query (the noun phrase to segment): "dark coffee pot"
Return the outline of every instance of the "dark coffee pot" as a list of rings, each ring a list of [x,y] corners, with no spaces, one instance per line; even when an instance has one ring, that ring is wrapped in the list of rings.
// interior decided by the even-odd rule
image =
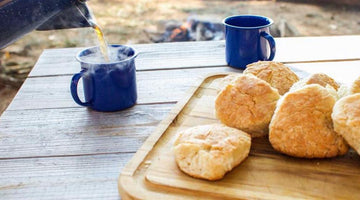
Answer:
[[[62,29],[83,27],[87,27],[91,26],[90,22],[91,16],[90,12],[84,0],[0,0],[0,49],[4,48],[26,34],[34,30],[47,30]]]

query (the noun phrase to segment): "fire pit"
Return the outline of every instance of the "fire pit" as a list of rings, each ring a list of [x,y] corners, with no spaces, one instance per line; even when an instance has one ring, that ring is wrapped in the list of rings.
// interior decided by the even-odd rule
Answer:
[[[199,20],[190,18],[184,23],[177,21],[171,20],[163,22],[163,30],[158,30],[158,32],[153,33],[147,32],[148,35],[151,41],[156,43],[165,42],[170,42],[193,41],[201,41],[216,40],[220,40],[224,39],[224,26],[220,23],[215,23],[208,21]]]

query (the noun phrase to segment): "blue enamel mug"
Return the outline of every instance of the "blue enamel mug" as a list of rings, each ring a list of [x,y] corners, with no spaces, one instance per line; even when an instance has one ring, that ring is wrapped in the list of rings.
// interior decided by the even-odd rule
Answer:
[[[270,35],[269,31],[269,27],[273,24],[273,20],[269,18],[263,16],[251,15],[239,15],[235,16],[231,16],[224,19],[223,22],[225,29],[226,51],[225,49],[226,57],[226,61],[228,65],[232,67],[241,69],[245,69],[247,65],[254,62],[259,61],[273,60],[275,55],[276,49],[274,38]]]
[[[109,48],[113,54],[116,54],[114,59],[110,59],[113,61],[107,62],[99,60],[100,52],[99,47],[92,47],[79,52],[76,58],[81,63],[81,72],[73,75],[70,87],[71,93],[73,98],[76,103],[82,106],[89,107],[97,111],[119,111],[130,107],[135,104],[137,99],[136,76],[135,59],[138,55],[133,48],[122,45],[109,45]],[[78,95],[78,83],[80,79],[82,79],[83,85],[84,96],[85,102],[81,101]]]

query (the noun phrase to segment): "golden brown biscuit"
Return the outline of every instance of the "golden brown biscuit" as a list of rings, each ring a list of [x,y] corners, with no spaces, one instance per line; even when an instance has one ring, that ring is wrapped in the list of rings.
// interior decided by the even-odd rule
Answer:
[[[277,90],[273,88],[266,82],[252,75],[238,75],[236,79],[224,88],[218,95],[215,102],[215,109],[217,118],[223,123],[228,126],[240,129],[248,133],[253,137],[257,137],[267,135],[268,131],[268,126],[276,106],[276,102],[280,97]]]
[[[330,85],[331,86],[337,91],[339,87],[339,85],[334,79],[327,75],[323,73],[317,73],[313,74],[307,79],[306,84],[318,84],[324,87],[326,87],[326,85]]]
[[[228,85],[232,83],[236,78],[237,77],[242,74],[236,73],[232,73],[228,75],[223,78],[221,78],[216,86],[216,88],[218,91],[219,92]]]
[[[332,125],[331,113],[336,100],[333,95],[329,93],[327,89],[316,84],[312,84],[297,90],[289,92],[280,99],[270,124],[269,137],[271,144],[275,150],[291,156],[309,158],[319,158],[332,157],[345,154],[348,150],[348,146],[342,137],[335,132]]]
[[[210,125],[204,125],[191,128],[184,131],[180,132],[174,143],[174,150],[176,163],[181,170],[187,174],[194,177],[210,180],[217,180],[223,178],[224,175],[242,162],[249,154],[251,143],[251,137],[246,133],[240,130],[219,124],[214,124]]]
[[[360,94],[352,94],[341,99],[337,101],[333,109],[332,117],[334,126],[334,130],[341,135],[342,135],[349,145],[356,150],[360,156]]]
[[[338,83],[333,79],[327,75],[322,73],[314,73],[316,74],[311,74],[311,75],[301,80],[293,85],[290,90],[296,90],[301,88],[307,85],[313,84],[317,84],[323,87],[331,86],[333,88],[337,91],[339,88],[340,87]]]
[[[352,84],[350,90],[350,92],[351,94],[360,93],[360,77],[358,77]]]
[[[282,95],[286,93],[295,82],[299,81],[299,79],[297,75],[289,68],[283,64],[279,62],[267,61],[258,61],[260,62],[253,63],[248,65],[243,73],[246,74],[252,74],[265,81],[269,83],[273,87],[277,89],[278,89],[280,95]]]

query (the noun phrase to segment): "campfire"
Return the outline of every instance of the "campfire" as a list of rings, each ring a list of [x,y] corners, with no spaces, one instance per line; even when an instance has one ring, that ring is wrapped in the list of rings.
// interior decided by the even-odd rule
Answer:
[[[164,36],[166,36],[170,35],[169,38],[165,38],[165,39],[169,39],[169,41],[187,41],[191,40],[190,32],[191,28],[191,23],[189,22],[187,22],[174,29],[168,33],[164,34]]]
[[[154,32],[145,31],[151,41],[156,43],[165,42],[171,42],[194,41],[224,40],[224,27],[222,23],[216,23],[208,21],[202,20],[198,20],[193,18],[189,18],[185,23],[173,20],[162,21],[159,25],[158,30]],[[281,19],[275,24],[270,27],[271,34],[275,37],[293,37],[299,35],[297,28],[289,23],[285,19]]]
[[[150,40],[156,43],[165,42],[170,42],[193,41],[199,41],[216,40],[220,40],[224,39],[224,29],[222,23],[215,23],[207,21],[198,20],[190,18],[184,23],[180,23],[176,21],[168,21],[164,23],[163,30],[153,33],[147,32],[148,36],[149,36]]]

